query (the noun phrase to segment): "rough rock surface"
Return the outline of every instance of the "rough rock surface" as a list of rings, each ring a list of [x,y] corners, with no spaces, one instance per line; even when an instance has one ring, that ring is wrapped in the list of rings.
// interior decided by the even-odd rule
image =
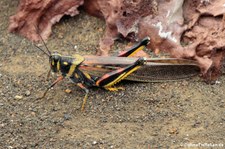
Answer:
[[[115,40],[122,37],[129,39],[134,42],[146,36],[150,36],[151,42],[148,48],[154,51],[164,51],[170,53],[172,57],[193,59],[198,61],[200,67],[205,78],[212,80],[216,79],[220,73],[220,69],[224,55],[225,42],[223,42],[224,36],[224,22],[225,4],[224,0],[173,0],[110,0],[106,1],[102,0],[84,0],[84,9],[91,15],[104,19],[106,23],[106,28],[105,33],[101,40],[98,55],[107,55]],[[74,0],[70,0],[67,6],[62,4],[69,1],[57,1],[29,2],[25,0],[21,0],[18,13],[14,16],[10,18],[10,31],[18,32],[32,40],[38,40],[38,36],[31,33],[35,32],[31,24],[37,24],[41,31],[41,35],[46,38],[48,37],[51,31],[51,26],[65,14],[75,15],[78,14],[77,9],[78,6],[82,5],[83,1]],[[52,15],[53,9],[55,15]],[[39,16],[36,18],[33,16]]]
[[[141,19],[146,16],[150,14],[156,14],[157,10],[157,2],[154,0],[150,0],[146,1],[142,0],[112,0],[106,1],[100,0],[96,0],[97,5],[92,5],[90,4],[95,2],[89,0],[85,1],[84,5],[86,10],[92,15],[99,17],[104,18],[106,23],[106,30],[104,35],[101,41],[100,42],[100,50],[98,54],[101,55],[107,55],[111,45],[113,45],[114,41],[121,36],[126,37],[133,40],[137,40],[135,36],[138,32],[138,25]],[[95,11],[96,12],[97,9],[99,13],[92,13]],[[98,15],[101,14],[103,15]]]
[[[51,33],[51,29],[52,25],[59,21],[64,15],[67,15],[74,16],[78,14],[77,7],[78,7],[83,4],[83,0],[20,0],[20,1],[17,13],[13,16],[10,17],[10,20],[9,31],[12,32],[18,33],[24,36],[33,41],[37,41],[41,39],[40,38],[37,33],[37,27],[39,32],[43,39],[47,39],[50,35]]]
[[[208,1],[195,1],[193,4],[191,1],[187,1],[184,5],[184,17],[187,23],[188,28],[184,33],[182,39],[183,43],[190,45],[196,45],[196,47],[188,50],[193,52],[194,57],[200,62],[201,66],[208,73],[204,73],[206,78],[213,80],[217,78],[220,73],[222,62],[224,57],[225,41],[224,43],[225,35],[224,25],[225,21],[225,4],[224,0],[214,0]]]

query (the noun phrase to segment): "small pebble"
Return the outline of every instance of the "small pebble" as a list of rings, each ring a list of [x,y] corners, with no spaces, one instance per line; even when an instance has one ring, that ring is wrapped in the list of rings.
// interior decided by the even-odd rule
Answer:
[[[1,127],[4,127],[6,125],[4,124],[0,124]]]
[[[73,91],[69,89],[66,89],[65,92],[67,93],[71,93]]]
[[[20,95],[17,95],[13,98],[15,99],[20,100],[24,97]]]
[[[25,96],[30,96],[31,93],[28,89],[25,93]]]
[[[172,134],[178,134],[178,129],[177,128],[173,128],[169,130],[169,133]]]
[[[99,28],[98,31],[101,32],[103,31],[103,28]]]
[[[72,117],[68,114],[64,114],[64,119],[66,120],[70,120],[71,118]]]
[[[58,37],[59,39],[63,39],[64,38],[63,34],[59,34]]]
[[[35,112],[31,112],[31,115],[34,116],[37,114]]]
[[[93,141],[92,144],[92,145],[96,145],[97,143],[97,141]]]
[[[0,79],[2,76],[2,74],[0,74]]]
[[[221,84],[221,82],[219,81],[215,81],[215,84]]]

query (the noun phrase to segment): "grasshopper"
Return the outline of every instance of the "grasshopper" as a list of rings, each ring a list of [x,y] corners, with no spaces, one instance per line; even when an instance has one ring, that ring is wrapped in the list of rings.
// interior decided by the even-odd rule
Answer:
[[[183,59],[178,59],[172,58],[162,59],[158,58],[155,59],[142,57],[138,58],[130,57],[137,52],[144,49],[150,42],[150,38],[146,37],[140,41],[132,47],[126,52],[115,57],[91,56],[82,56],[78,54],[71,56],[64,56],[56,52],[51,52],[47,47],[45,43],[41,37],[47,51],[45,51],[39,47],[35,45],[36,47],[49,57],[49,61],[51,69],[50,70],[55,73],[60,73],[60,77],[57,78],[46,90],[41,98],[45,97],[49,89],[65,78],[69,78],[74,83],[86,92],[83,101],[81,109],[83,112],[88,96],[89,88],[94,86],[98,87],[103,88],[110,91],[117,91],[124,88],[119,87],[115,87],[114,85],[124,79],[129,80],[141,82],[153,82],[157,80],[160,81],[185,78],[193,76],[197,74],[199,70],[198,66],[194,61]],[[167,71],[173,72],[168,74]],[[176,73],[179,75],[176,78]],[[159,75],[160,77],[156,76]]]

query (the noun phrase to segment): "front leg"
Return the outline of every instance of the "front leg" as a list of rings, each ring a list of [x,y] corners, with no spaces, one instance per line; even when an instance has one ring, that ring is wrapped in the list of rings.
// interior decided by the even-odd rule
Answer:
[[[137,61],[130,65],[126,67],[107,73],[100,78],[96,81],[96,86],[102,87],[106,89],[111,91],[115,91],[121,88],[113,88],[112,86],[119,82],[132,73],[141,67],[146,62],[146,58],[142,58],[144,57],[140,58]]]
[[[59,82],[64,79],[64,76],[61,76],[59,77],[47,88],[42,97],[37,98],[40,99],[44,98],[49,90]]]

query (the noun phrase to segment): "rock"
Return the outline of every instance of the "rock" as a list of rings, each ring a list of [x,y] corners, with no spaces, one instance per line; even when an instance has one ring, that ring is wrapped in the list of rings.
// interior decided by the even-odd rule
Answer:
[[[58,36],[59,39],[63,39],[64,37],[62,33],[61,32]]]
[[[177,128],[173,128],[169,130],[169,133],[172,134],[178,134],[178,129]]]
[[[41,39],[40,38],[35,27],[35,25],[38,29],[39,34],[41,34],[43,39],[47,39],[50,35],[52,31],[51,29],[52,25],[59,21],[64,15],[68,15],[73,16],[77,15],[80,12],[76,9],[83,4],[83,0],[63,0],[59,1],[51,0],[46,1],[46,0],[42,1],[32,0],[28,2],[27,0],[20,0],[17,13],[14,15],[10,17],[9,30],[11,32],[18,33],[24,36],[33,41],[37,41]],[[58,37],[63,39],[63,36]]]
[[[24,97],[20,95],[16,95],[14,98],[14,99],[19,100],[20,100]]]
[[[97,141],[93,141],[92,144],[92,145],[96,145],[98,142]]]
[[[69,89],[66,89],[65,92],[67,93],[71,93],[73,91]]]
[[[28,89],[25,93],[25,96],[30,96],[31,93]]]
[[[79,47],[76,45],[74,45],[74,49],[77,49]]]
[[[64,120],[70,120],[71,118],[72,117],[68,114],[64,114]]]

